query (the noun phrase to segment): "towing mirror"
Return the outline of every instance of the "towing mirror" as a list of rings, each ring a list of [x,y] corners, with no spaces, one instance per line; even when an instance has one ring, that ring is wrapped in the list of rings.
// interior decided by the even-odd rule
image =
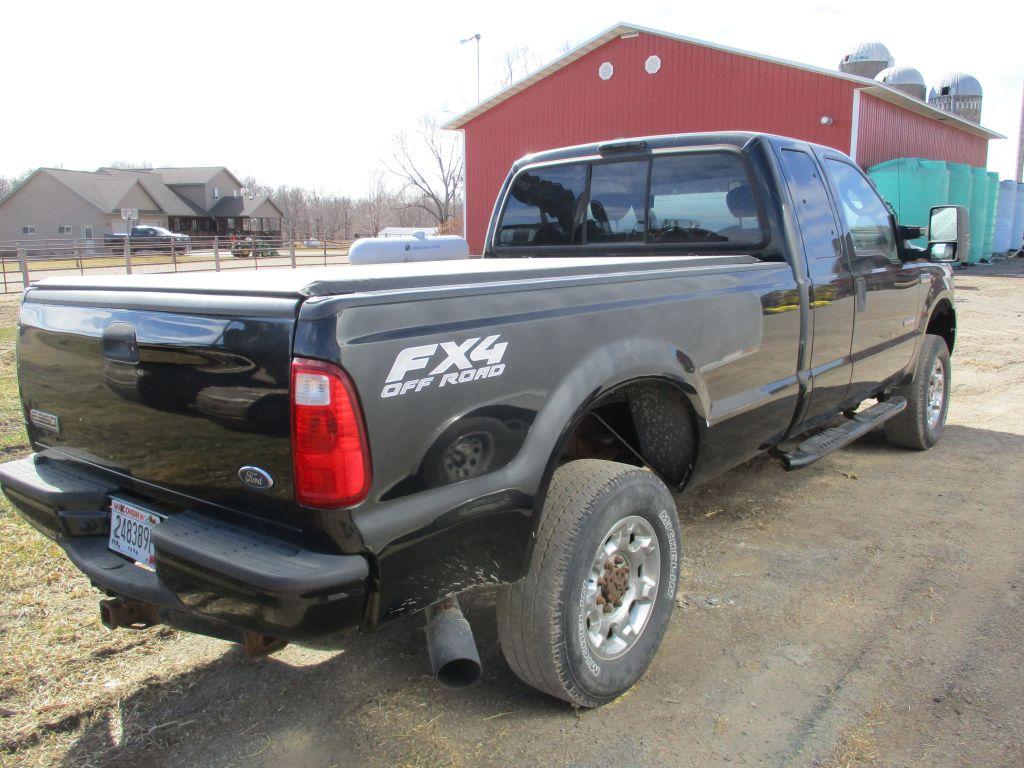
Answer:
[[[934,206],[930,210],[928,233],[928,251],[930,260],[945,262],[957,261],[966,256],[970,247],[969,220],[968,210],[962,205]]]

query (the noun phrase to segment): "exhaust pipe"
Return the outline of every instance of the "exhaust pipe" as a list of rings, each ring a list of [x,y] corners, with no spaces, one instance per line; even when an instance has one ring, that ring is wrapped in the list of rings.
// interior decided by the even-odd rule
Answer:
[[[455,597],[451,597],[427,607],[427,646],[434,678],[444,686],[453,688],[464,687],[476,682],[481,677],[482,667],[470,625],[464,616]]]

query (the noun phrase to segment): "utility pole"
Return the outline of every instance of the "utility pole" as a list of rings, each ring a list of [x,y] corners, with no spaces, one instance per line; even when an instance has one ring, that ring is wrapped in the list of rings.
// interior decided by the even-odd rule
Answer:
[[[460,44],[465,44],[474,41],[476,42],[476,55],[477,103],[480,103],[480,43],[481,35],[478,33],[464,39],[460,40]]]

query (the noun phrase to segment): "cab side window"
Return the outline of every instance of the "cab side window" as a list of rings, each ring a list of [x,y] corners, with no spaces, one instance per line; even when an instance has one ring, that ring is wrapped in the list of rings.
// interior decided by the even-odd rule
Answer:
[[[829,158],[826,163],[835,185],[840,207],[851,235],[855,256],[863,258],[881,255],[893,262],[899,262],[895,236],[888,210],[875,190],[859,170],[845,162]]]
[[[513,181],[497,234],[497,246],[509,247],[550,246],[578,244],[582,242],[582,227],[577,223],[582,210],[580,204],[586,183],[587,169],[585,163],[527,169],[519,174]]]
[[[782,149],[781,153],[784,175],[791,194],[806,253],[810,258],[823,259],[835,259],[841,257],[841,246],[837,231],[837,224],[829,200],[824,181],[814,160],[803,150]]]

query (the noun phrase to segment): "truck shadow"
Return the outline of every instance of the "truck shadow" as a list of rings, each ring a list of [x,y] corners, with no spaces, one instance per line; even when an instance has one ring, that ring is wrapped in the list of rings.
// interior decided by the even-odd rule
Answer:
[[[398,620],[369,635],[352,634],[330,652],[291,647],[270,658],[250,661],[225,643],[223,655],[181,674],[146,683],[115,707],[91,720],[62,761],[63,766],[262,766],[433,765],[490,763],[514,746],[529,756],[531,736],[543,721],[545,731],[571,729],[579,717],[614,723],[613,704],[595,713],[581,713],[520,683],[502,657],[494,620],[495,587],[484,587],[462,598],[463,607],[474,629],[484,667],[483,683],[459,691],[439,688],[430,677],[422,614]],[[889,470],[902,464],[904,472],[941,477],[944,469],[968,458],[972,462],[1022,454],[1024,436],[949,424],[943,442],[925,454],[890,447],[878,431],[803,471],[787,473],[769,457],[758,457],[697,490],[676,499],[685,538],[697,552],[702,539],[730,540],[730,534],[770,526],[779,518],[806,515],[808,500],[821,497],[823,483],[839,494],[847,480],[900,483]],[[171,652],[188,654],[190,640],[184,637]],[[700,679],[690,695],[696,701],[706,695]],[[631,706],[644,706],[642,692]]]

